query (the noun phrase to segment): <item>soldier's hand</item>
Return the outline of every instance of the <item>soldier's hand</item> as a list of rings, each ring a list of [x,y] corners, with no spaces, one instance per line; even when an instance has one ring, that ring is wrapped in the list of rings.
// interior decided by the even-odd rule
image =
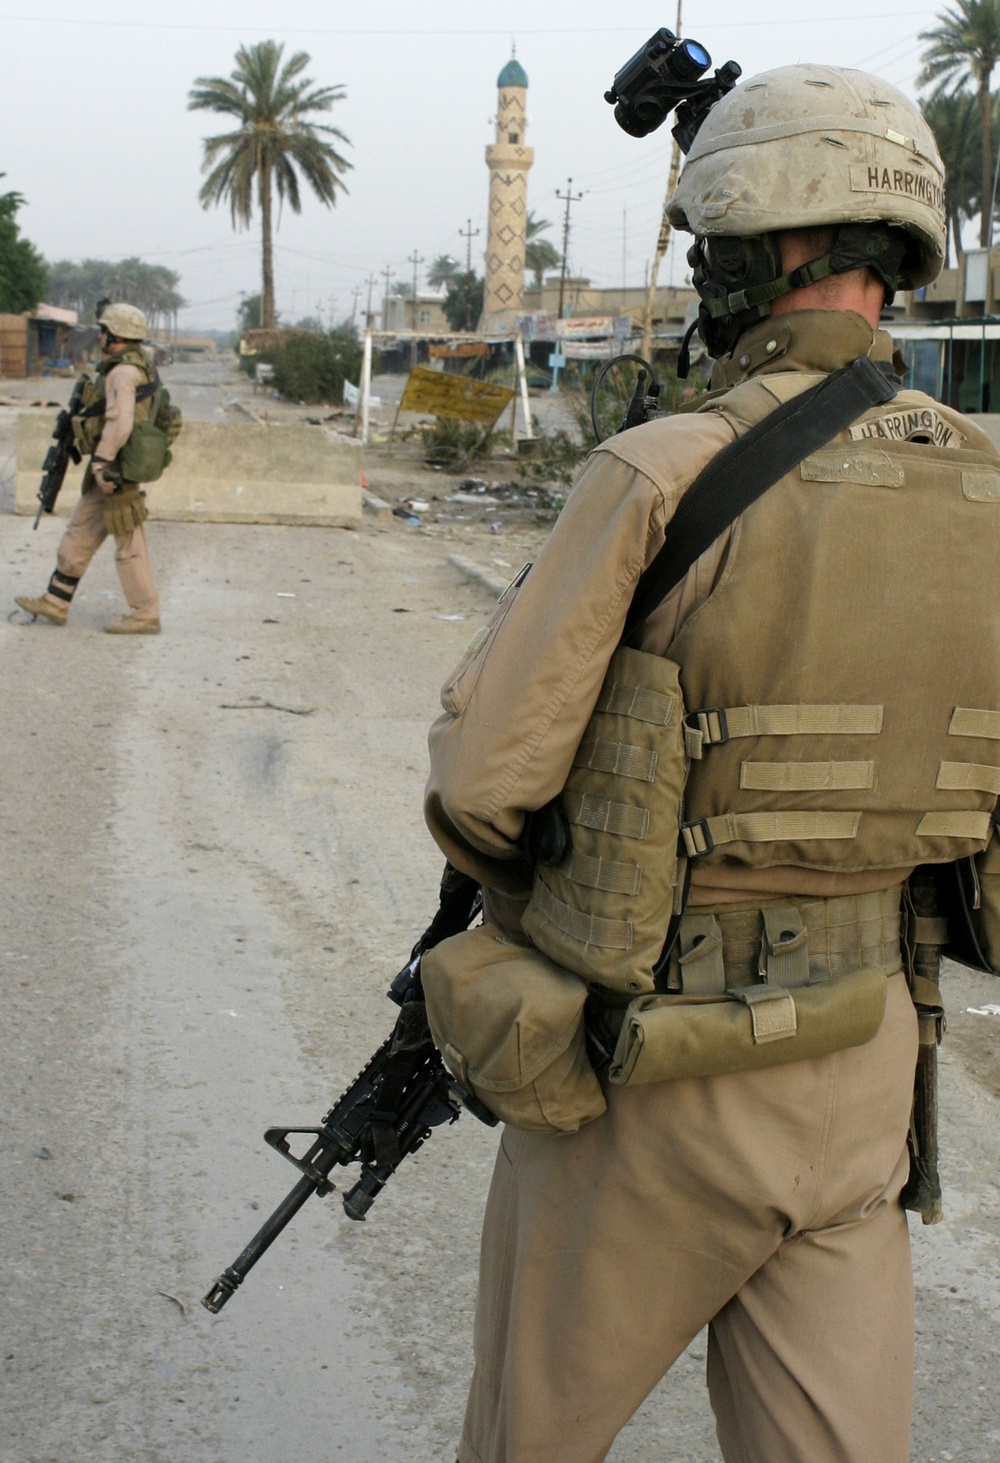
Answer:
[[[107,471],[110,465],[107,461],[94,457],[91,461],[92,474],[96,484],[103,493],[110,494],[114,492],[117,486]]]

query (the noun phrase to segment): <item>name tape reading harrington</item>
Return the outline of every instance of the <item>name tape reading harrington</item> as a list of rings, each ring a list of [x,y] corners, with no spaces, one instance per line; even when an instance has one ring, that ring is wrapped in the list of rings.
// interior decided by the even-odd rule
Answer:
[[[942,184],[934,177],[922,171],[910,170],[873,165],[855,164],[850,166],[851,187],[852,191],[887,193],[915,199],[934,209],[944,219],[944,196]]]
[[[938,447],[960,446],[964,439],[961,433],[931,408],[913,408],[884,415],[874,419],[856,424],[849,429],[852,440],[879,438],[893,441],[928,440]]]

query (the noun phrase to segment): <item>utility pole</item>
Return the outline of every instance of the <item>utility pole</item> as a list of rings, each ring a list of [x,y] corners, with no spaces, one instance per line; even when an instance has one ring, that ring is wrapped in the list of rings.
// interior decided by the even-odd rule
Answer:
[[[413,306],[412,313],[413,317],[412,322],[412,327],[415,331],[417,327],[417,304],[418,282],[418,266],[425,261],[422,255],[420,257],[416,249],[414,253],[408,257],[408,262],[412,263],[413,267],[413,277],[412,298]]]
[[[385,281],[384,301],[383,312],[383,329],[388,329],[388,317],[389,313],[388,309],[389,299],[389,284],[394,272],[388,264],[381,273]]]
[[[652,360],[653,318],[659,268],[669,242],[671,227],[667,214],[667,203],[675,192],[680,168],[680,148],[675,138],[673,145],[671,161],[658,238],[650,275],[646,306],[644,314],[642,354],[648,361]],[[681,37],[681,20],[682,0],[677,0],[675,31],[677,38]]]
[[[362,286],[355,286],[352,292],[352,296],[353,300],[351,316],[351,323],[352,329],[355,325],[358,306],[362,290]]]
[[[580,200],[584,196],[582,192],[573,193],[571,187],[573,178],[567,178],[567,190],[565,194],[556,191],[556,198],[565,202],[562,248],[562,260],[560,278],[558,313],[559,320],[563,318],[563,314],[567,268],[568,243],[570,228],[570,209],[572,204]]]
[[[467,230],[458,230],[460,236],[466,239],[467,264],[466,273],[466,329],[472,331],[473,323],[471,319],[472,309],[472,278],[471,255],[471,242],[473,237],[478,236],[480,229],[472,230],[471,219],[467,219]]]
[[[376,276],[370,275],[367,281],[367,291],[366,330],[371,330],[372,326],[372,294],[374,286],[377,282]]]

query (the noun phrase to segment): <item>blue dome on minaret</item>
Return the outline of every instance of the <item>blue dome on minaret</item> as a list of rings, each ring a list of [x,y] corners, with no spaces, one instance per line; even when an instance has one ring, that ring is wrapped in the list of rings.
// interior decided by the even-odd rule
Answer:
[[[497,83],[498,88],[515,87],[527,89],[528,85],[528,78],[524,69],[513,55],[511,60],[507,63],[498,76]]]

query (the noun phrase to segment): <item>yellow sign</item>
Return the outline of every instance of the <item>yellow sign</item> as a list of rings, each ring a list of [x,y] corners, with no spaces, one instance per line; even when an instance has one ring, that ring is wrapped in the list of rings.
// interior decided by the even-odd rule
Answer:
[[[423,412],[443,418],[493,425],[514,397],[514,389],[474,380],[465,376],[416,367],[410,372],[400,404],[400,410]]]

